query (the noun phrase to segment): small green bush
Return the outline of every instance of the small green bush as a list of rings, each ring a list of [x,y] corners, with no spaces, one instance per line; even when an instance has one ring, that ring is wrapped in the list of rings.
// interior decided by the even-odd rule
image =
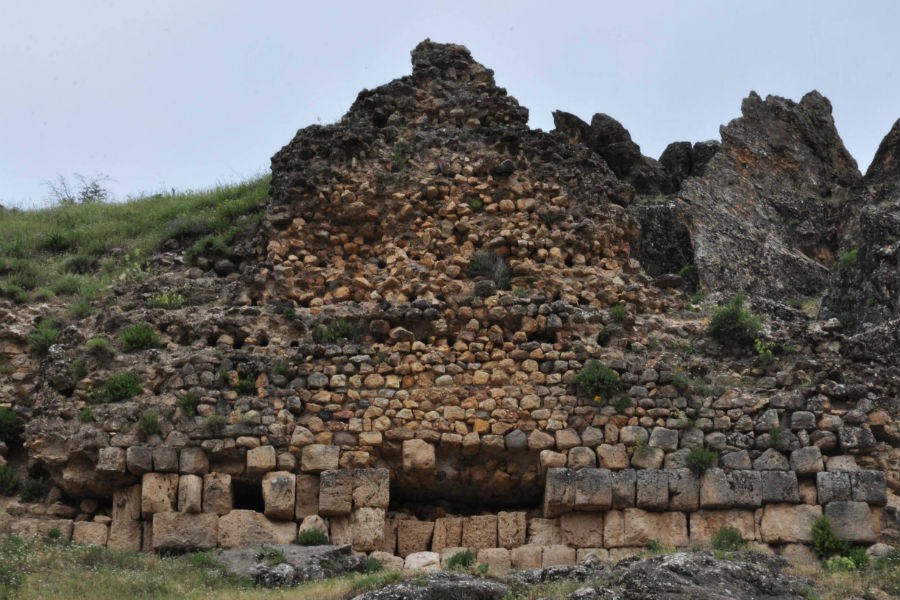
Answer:
[[[178,399],[177,405],[188,417],[192,417],[196,415],[199,402],[199,398],[193,394],[187,394]]]
[[[724,346],[739,347],[752,347],[757,334],[762,327],[761,319],[744,306],[744,297],[736,294],[729,303],[715,310],[708,326],[707,334]]]
[[[188,261],[193,264],[197,263],[200,258],[215,259],[227,256],[230,252],[230,248],[221,235],[211,234],[201,238],[196,242],[186,251],[185,256]]]
[[[80,318],[88,315],[91,313],[92,307],[91,301],[87,298],[83,297],[78,297],[70,306],[69,310],[72,315]]]
[[[84,358],[80,356],[73,360],[70,366],[70,371],[72,375],[75,379],[80,380],[87,376],[88,370],[86,362]]]
[[[467,204],[473,212],[481,212],[484,207],[484,203],[481,197],[476,196],[472,196],[467,199]]]
[[[80,291],[82,284],[81,280],[79,277],[72,275],[68,275],[58,278],[52,285],[52,289],[57,295],[64,296],[71,296],[76,294]]]
[[[18,414],[12,409],[8,407],[0,407],[0,441],[9,444],[17,443],[20,439],[22,428],[22,421]]]
[[[470,260],[469,273],[471,277],[482,277],[492,280],[497,290],[509,290],[513,273],[503,257],[492,250],[483,250],[474,254]]]
[[[0,495],[7,496],[13,496],[18,492],[21,486],[21,480],[7,463],[3,465],[0,465]]]
[[[317,529],[310,529],[299,532],[296,543],[303,546],[310,546],[329,545],[331,542],[327,534]]]
[[[116,350],[106,337],[95,337],[88,340],[85,344],[85,349],[94,356],[101,357],[108,357],[116,354]]]
[[[336,342],[342,340],[357,342],[361,340],[363,336],[363,332],[360,327],[343,319],[337,319],[326,324],[319,324],[313,329],[312,334],[314,341],[321,344]]]
[[[475,564],[475,554],[469,549],[458,552],[451,556],[447,563],[447,570],[468,570]]]
[[[140,322],[125,328],[120,335],[120,339],[123,349],[127,352],[159,347],[160,345],[160,340],[158,335],[151,325],[145,322]]]
[[[39,502],[43,499],[46,494],[46,488],[45,483],[41,480],[28,477],[22,483],[19,492],[19,497],[22,502],[30,503]]]
[[[210,433],[218,433],[222,431],[226,424],[226,420],[223,415],[215,413],[206,417],[203,422],[203,428]]]
[[[714,534],[711,541],[711,545],[714,550],[725,551],[738,551],[746,546],[746,541],[737,529],[730,527],[723,527]]]
[[[839,263],[841,267],[846,269],[851,267],[856,264],[858,256],[858,249],[852,249],[842,254],[839,258]]]
[[[363,573],[375,573],[383,571],[384,567],[383,563],[380,560],[370,557],[365,560],[363,567]]]
[[[627,317],[628,313],[627,306],[623,303],[617,303],[610,308],[610,315],[613,321],[617,323],[622,323]]]
[[[129,371],[124,371],[116,373],[109,377],[103,385],[88,392],[88,402],[92,404],[97,404],[109,402],[114,402],[127,399],[142,393],[142,381],[137,375]]]
[[[93,419],[93,410],[89,407],[84,407],[79,411],[77,416],[77,420],[82,423],[90,423]]]
[[[18,304],[25,304],[28,300],[28,295],[26,290],[16,284],[7,282],[0,285],[0,293],[9,298]]]
[[[706,473],[706,471],[716,463],[718,456],[715,451],[701,447],[691,448],[686,458],[687,466],[693,473],[699,477]]]
[[[847,553],[847,557],[852,561],[857,569],[864,569],[869,566],[869,558],[865,547],[861,546],[851,546]]]
[[[877,570],[888,570],[900,572],[900,549],[895,549],[888,552],[888,553],[877,558],[873,566]]]
[[[164,292],[153,297],[148,302],[149,306],[156,308],[161,308],[167,310],[172,310],[177,309],[183,306],[185,302],[185,297],[177,291],[171,292]]]
[[[282,550],[273,547],[263,546],[257,553],[256,560],[265,562],[268,566],[273,566],[287,562],[287,558]]]
[[[849,557],[841,556],[833,556],[823,561],[822,566],[825,571],[831,573],[845,571],[852,571],[857,569],[856,564]]]
[[[137,430],[141,437],[145,439],[160,433],[160,425],[159,418],[156,412],[152,411],[148,411],[143,413],[143,414],[137,423]]]
[[[812,528],[812,534],[813,538],[812,543],[813,550],[820,559],[824,559],[833,556],[844,556],[848,554],[849,550],[849,545],[844,541],[839,539],[832,531],[829,519],[823,515],[815,519]]]
[[[621,381],[618,373],[594,359],[590,359],[586,363],[572,379],[572,383],[576,385],[583,394],[597,401],[605,401],[621,389]]]
[[[29,348],[34,355],[42,356],[46,355],[50,348],[55,342],[59,335],[62,324],[58,320],[50,318],[45,318],[40,321],[37,326],[28,336],[28,340]]]
[[[79,253],[70,256],[63,262],[62,267],[65,272],[75,274],[88,274],[95,270],[97,266],[97,258],[86,254]]]

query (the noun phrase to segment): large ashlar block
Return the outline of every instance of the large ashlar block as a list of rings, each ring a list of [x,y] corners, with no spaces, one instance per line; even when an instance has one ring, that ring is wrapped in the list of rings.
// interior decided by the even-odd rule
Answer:
[[[74,523],[72,535],[72,542],[78,544],[94,546],[106,546],[108,538],[108,525],[101,523],[86,521]]]
[[[142,494],[141,485],[137,484],[128,487],[118,488],[113,491],[113,498],[112,517],[114,521],[139,521],[141,517]]]
[[[711,468],[702,476],[700,484],[700,507],[707,509],[722,509],[731,508],[734,503],[732,491],[726,473],[721,469]]]
[[[226,514],[232,510],[233,506],[232,476],[224,473],[210,473],[203,476],[203,487],[202,512],[209,513],[213,513],[221,516]]]
[[[482,565],[487,565],[488,569],[488,574],[492,576],[504,576],[511,570],[511,559],[509,550],[505,548],[487,548],[478,550],[476,560],[477,564]]]
[[[436,463],[435,448],[432,444],[420,439],[412,439],[408,440],[404,440],[402,446],[402,461],[404,473],[429,473],[434,471]]]
[[[69,519],[48,519],[26,518],[18,518],[9,523],[9,533],[25,539],[34,540],[45,540],[52,530],[60,533],[59,539],[62,541],[71,541],[73,534],[73,521]]]
[[[562,468],[551,468],[547,472],[544,495],[543,513],[546,518],[555,517],[573,510],[575,501],[575,478],[574,471]]]
[[[196,475],[183,475],[179,477],[178,492],[178,511],[188,513],[198,513],[202,512],[202,497],[203,481],[201,477]]]
[[[271,444],[250,449],[247,453],[246,458],[246,472],[249,477],[259,477],[266,473],[275,470],[277,465],[277,454],[275,449]]]
[[[663,511],[668,508],[669,500],[669,477],[666,471],[654,469],[646,469],[637,471],[636,476],[636,506],[646,510]]]
[[[497,547],[498,527],[498,519],[496,515],[479,515],[466,518],[463,522],[462,537],[462,546],[474,549],[492,548]]]
[[[125,449],[116,447],[104,447],[99,450],[96,468],[97,472],[106,475],[113,475],[124,474],[126,471],[126,453]]]
[[[378,469],[361,469],[353,471],[353,509],[367,507],[387,509],[389,505],[390,494],[389,487],[389,470],[384,468]]]
[[[667,471],[669,479],[669,509],[673,511],[689,512],[697,510],[699,506],[699,491],[700,487],[699,480],[695,474],[689,469],[685,468],[681,469],[676,469]]]
[[[622,511],[610,511],[605,514],[603,535],[604,547],[609,548],[634,547],[642,547],[655,540],[664,545],[675,547],[683,547],[688,545],[687,515],[680,512],[650,512],[634,508],[630,508]]]
[[[428,551],[422,551],[409,554],[405,558],[404,569],[410,571],[436,572],[440,570],[440,554]]]
[[[301,458],[301,471],[308,473],[320,473],[325,471],[338,469],[340,458],[340,447],[326,444],[311,444],[303,448]]]
[[[288,521],[295,518],[296,478],[294,474],[284,471],[273,471],[264,476],[262,482],[262,489],[264,505],[264,512],[267,517],[274,520]]]
[[[852,494],[852,500],[858,502],[864,502],[871,505],[882,506],[887,503],[887,486],[885,472],[874,470],[862,470],[849,473],[850,477]]]
[[[186,513],[159,513],[154,515],[153,520],[152,549],[157,552],[170,553],[189,552],[210,549],[217,545],[219,516],[209,513],[190,514]]]
[[[372,552],[381,548],[384,540],[385,522],[385,508],[362,507],[353,510],[350,520],[352,543],[353,550],[359,552]]]
[[[592,512],[579,513],[574,512],[560,516],[560,528],[564,545],[579,548],[595,548],[603,546],[603,514]]]
[[[353,472],[348,470],[331,470],[320,473],[319,500],[318,499],[319,513],[324,516],[349,516],[352,506]]]
[[[174,511],[177,504],[177,498],[179,475],[175,473],[164,474],[160,473],[145,473],[142,480],[141,491],[141,509],[144,520],[148,520],[157,513]]]
[[[318,475],[304,474],[297,474],[296,479],[295,502],[295,519],[299,521],[303,520],[306,516],[317,515],[319,511],[318,506],[319,497],[320,479]]]
[[[764,507],[759,529],[761,541],[768,543],[810,543],[812,539],[812,524],[822,513],[821,507],[803,504],[769,504]]]
[[[462,531],[464,518],[460,517],[443,517],[435,520],[432,546],[432,550],[436,552],[441,552],[447,548],[459,547],[462,539]]]
[[[224,548],[230,548],[242,546],[270,544],[290,544],[295,540],[297,532],[297,524],[293,522],[278,522],[272,521],[254,510],[234,510],[219,518],[218,525],[218,545]]]
[[[764,495],[764,488],[763,481],[767,474],[772,472],[764,472],[749,470],[737,470],[727,474],[727,480],[731,489],[733,504],[734,508],[756,508],[762,506]],[[779,475],[775,475],[777,482]],[[796,475],[793,480],[796,481]]]
[[[612,507],[615,509],[621,509],[634,507],[636,499],[636,472],[632,468],[620,471],[616,471],[612,473]]]
[[[852,500],[852,492],[850,476],[852,472],[844,471],[828,471],[816,473],[817,491],[818,500],[821,505],[826,505],[834,501],[848,501]]]
[[[549,519],[533,518],[528,521],[528,532],[527,541],[528,545],[545,546],[559,544],[563,543],[561,529],[559,519]]]
[[[519,570],[530,569],[540,569],[542,565],[543,546],[530,544],[521,546],[511,549],[510,554],[512,567]]]
[[[137,552],[141,550],[142,534],[142,522],[133,520],[113,520],[110,524],[109,534],[107,542],[107,547],[112,549],[133,551]]]
[[[414,553],[427,551],[431,548],[431,543],[434,527],[434,522],[428,521],[420,521],[412,519],[404,519],[397,522],[397,537],[398,555],[404,558]]]
[[[601,511],[610,509],[612,505],[612,479],[611,472],[607,469],[584,468],[575,472],[575,496],[574,511]]]
[[[764,503],[800,503],[798,480],[796,473],[792,471],[779,471],[774,470],[761,472],[762,488],[762,498]]]
[[[182,474],[188,474],[203,475],[209,472],[209,461],[204,450],[199,447],[185,447],[180,451],[179,460],[179,469]]]
[[[332,544],[339,545],[352,545],[353,541],[353,533],[351,523],[351,518],[348,516],[343,516],[339,517],[333,517],[329,518],[329,536]]]
[[[864,502],[842,501],[834,501],[825,506],[825,514],[829,519],[832,530],[837,537],[848,542],[869,544],[874,543],[877,539],[872,512],[868,504]]]
[[[702,510],[689,514],[690,534],[690,544],[698,543],[702,544],[709,543],[717,532],[726,527],[738,530],[745,541],[754,541],[758,539],[755,521],[755,510]]]
[[[576,558],[576,549],[563,545],[551,545],[543,548],[542,557],[542,568],[548,568],[553,566],[568,565],[575,564]]]
[[[502,511],[497,514],[498,546],[501,547],[511,549],[525,544],[527,537],[527,514],[524,512],[510,512]]]

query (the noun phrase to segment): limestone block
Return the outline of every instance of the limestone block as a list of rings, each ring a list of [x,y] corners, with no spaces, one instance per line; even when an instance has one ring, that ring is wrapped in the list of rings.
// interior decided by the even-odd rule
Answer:
[[[298,537],[301,532],[313,530],[318,531],[324,535],[329,536],[329,529],[328,524],[324,518],[317,515],[310,515],[303,519],[298,528]]]
[[[601,444],[597,449],[598,462],[600,467],[611,470],[619,470],[629,468],[629,460],[626,448],[624,444]]]
[[[802,504],[798,505],[784,504],[767,504],[763,510],[763,514],[759,529],[761,541],[768,543],[810,543],[812,539],[812,527],[814,520],[822,514],[821,507]]]
[[[528,521],[527,531],[528,529],[527,543],[530,545],[541,546],[545,546],[557,544],[562,544],[562,534],[559,519],[549,519],[533,518]]]
[[[99,453],[96,469],[98,473],[110,475],[125,474],[127,465],[125,449],[116,447],[105,447],[99,449]]]
[[[608,510],[612,505],[612,479],[611,472],[607,469],[600,469],[589,468],[578,470],[575,474],[575,499],[574,510],[579,511],[593,511]]]
[[[72,542],[74,543],[92,546],[106,546],[108,538],[108,528],[107,524],[88,521],[74,522],[72,534]]]
[[[727,474],[728,483],[731,489],[732,505],[737,508],[756,508],[762,506],[763,500],[763,472],[750,470],[738,470]]]
[[[761,474],[763,503],[800,503],[797,475],[792,471],[763,471]]]
[[[570,565],[575,564],[576,558],[576,553],[575,549],[562,545],[552,545],[543,547],[541,567],[544,568],[561,565]]]
[[[814,481],[806,480],[801,480],[799,483],[799,494],[802,503],[807,504],[814,505],[819,503],[817,497],[817,489]]]
[[[573,509],[575,500],[575,481],[574,472],[568,469],[552,468],[547,471],[545,487],[543,512],[545,517],[556,517]]]
[[[826,469],[829,471],[855,471],[859,470],[859,466],[857,465],[854,457],[849,455],[840,455],[838,456],[830,456],[826,461]]]
[[[732,491],[726,473],[721,469],[713,468],[706,471],[702,477],[700,483],[700,507],[709,509],[728,508],[732,508],[734,501]]]
[[[361,469],[353,471],[353,508],[369,507],[387,509],[389,505],[390,492],[389,470],[385,468],[377,469]]]
[[[577,548],[603,547],[603,513],[589,512],[582,513],[574,512],[560,516],[560,526],[563,544]]]
[[[565,468],[567,464],[567,455],[564,453],[557,452],[550,450],[542,450],[539,455],[540,467],[540,472],[545,473],[552,468]]]
[[[799,475],[812,475],[824,470],[824,464],[820,449],[816,446],[808,446],[792,451],[790,458],[790,463],[791,469]]]
[[[142,494],[141,485],[137,484],[130,486],[121,488],[117,488],[113,491],[112,514],[113,521],[137,521],[141,519]]]
[[[770,470],[790,470],[790,464],[787,458],[777,450],[773,448],[769,448],[753,462],[754,469],[759,471]]]
[[[842,501],[834,501],[825,506],[825,514],[829,519],[832,530],[837,537],[848,542],[869,544],[878,541],[873,524],[873,517],[869,505],[864,502]]]
[[[338,446],[322,444],[313,444],[303,447],[301,458],[301,470],[306,473],[320,473],[325,471],[338,469],[340,458],[340,449]]]
[[[748,470],[752,469],[752,462],[749,453],[745,450],[741,450],[739,451],[723,453],[719,458],[719,465],[728,471],[739,470]]]
[[[249,449],[246,456],[246,471],[248,476],[253,477],[257,477],[276,469],[277,463],[277,453],[273,446],[267,445]],[[306,447],[303,454],[306,455]]]
[[[107,547],[111,549],[126,550],[137,552],[141,551],[142,531],[143,527],[141,521],[131,520],[113,520],[110,524]]]
[[[318,504],[320,483],[320,479],[318,475],[306,474],[297,474],[296,479],[295,502],[295,520],[301,520],[309,515],[318,515]]]
[[[203,487],[202,512],[216,514],[220,516],[224,515],[231,511],[233,507],[232,476],[224,473],[209,473],[203,476]]]
[[[149,447],[143,446],[130,446],[126,452],[126,466],[128,471],[133,474],[139,476],[152,471],[152,451]]]
[[[636,469],[658,469],[662,466],[665,455],[663,449],[646,446],[642,446],[635,449],[631,458],[631,466]]]
[[[174,473],[169,474],[155,473],[145,473],[142,480],[141,491],[141,509],[144,520],[149,520],[152,515],[162,512],[174,511],[177,504],[177,496],[179,475]]]
[[[324,516],[346,516],[350,514],[352,507],[352,500],[353,478],[352,471],[346,470],[331,470],[322,472],[320,476],[319,497],[318,501],[319,513]]]
[[[186,447],[181,449],[179,459],[179,469],[182,474],[190,474],[203,475],[209,472],[209,461],[204,450],[199,447]],[[248,474],[250,471],[248,461]]]
[[[435,448],[433,445],[421,439],[412,439],[408,440],[404,440],[402,446],[402,452],[403,470],[407,473],[429,473],[434,471],[436,463]]]
[[[21,518],[21,517],[9,522],[9,533],[25,539],[36,540],[43,540],[47,538],[51,531],[59,531],[61,541],[71,541],[73,534],[73,521],[69,519],[51,519]]]
[[[603,533],[604,547],[609,548],[621,547],[625,546],[625,525],[624,512],[619,510],[612,510],[604,513],[604,529]]]
[[[817,472],[816,478],[818,499],[820,504],[825,505],[834,501],[850,501],[852,498],[852,492],[850,476],[850,472],[840,471]]]
[[[353,535],[351,523],[351,518],[348,516],[342,516],[338,517],[333,517],[329,518],[329,537],[333,545],[352,545],[353,539]]]
[[[550,449],[555,446],[555,438],[547,433],[539,429],[535,429],[528,435],[528,448],[532,451],[541,451]]]
[[[619,441],[627,446],[646,444],[649,439],[649,435],[646,429],[640,426],[625,426],[620,429],[619,434]]]
[[[362,507],[353,510],[350,520],[353,550],[359,552],[370,552],[382,548],[385,528],[385,508]]]
[[[369,556],[373,559],[379,561],[385,571],[401,571],[404,567],[404,560],[401,558],[383,551],[374,551]]]
[[[385,528],[384,541],[381,550],[396,555],[397,553],[397,539],[398,535],[399,519],[395,518],[387,518],[385,522]]]
[[[683,547],[688,545],[687,516],[679,512],[670,512],[654,513],[635,508],[624,509],[624,546],[645,546],[652,540],[657,540],[663,545],[675,547]]]
[[[862,470],[849,473],[852,493],[852,500],[858,502],[863,502],[873,505],[884,506],[887,502],[887,486],[885,473],[877,470]]]
[[[218,525],[218,545],[224,548],[230,548],[251,545],[274,544],[290,544],[295,540],[297,533],[297,525],[293,522],[273,522],[260,513],[250,510],[239,510],[234,510],[219,518]]]
[[[497,522],[498,546],[509,549],[526,544],[527,536],[527,516],[525,512],[512,512],[500,511],[497,516]]]
[[[152,452],[153,470],[157,472],[163,472],[167,473],[179,471],[179,454],[176,448],[169,446],[159,446],[153,448]]]
[[[635,506],[636,482],[636,474],[634,470],[630,469],[616,471],[611,473],[612,485],[612,507],[615,509],[621,509]]]
[[[404,519],[399,521],[397,531],[398,555],[405,558],[411,554],[426,551],[431,547],[431,543],[434,526],[434,522],[428,521],[420,521],[413,519]]]
[[[484,564],[488,565],[488,574],[492,576],[504,576],[511,570],[511,559],[509,550],[505,548],[486,548],[477,550],[476,563],[480,565]]]
[[[218,525],[219,517],[211,513],[190,514],[186,513],[159,513],[154,515],[153,520],[152,549],[157,552],[170,553],[190,552],[209,549],[216,547],[218,536]]]
[[[677,430],[660,427],[655,427],[651,433],[648,446],[661,449],[666,452],[671,452],[678,449],[678,442],[679,438]]]
[[[492,548],[497,547],[498,531],[498,519],[496,515],[479,515],[468,517],[463,521],[461,545],[473,549]]]
[[[423,551],[421,552],[415,552],[410,554],[405,557],[404,570],[414,571],[435,572],[440,570],[440,555],[435,552]]]
[[[264,505],[264,514],[269,518],[275,520],[294,520],[295,514],[296,478],[294,474],[284,471],[274,471],[266,474],[262,481],[262,489]]]
[[[542,565],[543,546],[530,544],[513,548],[510,552],[511,564],[513,568],[518,570],[531,569],[540,569]]]
[[[567,466],[572,469],[583,469],[596,467],[597,456],[595,450],[583,446],[579,446],[570,449],[568,453]]]
[[[675,511],[690,512],[699,509],[699,498],[700,482],[696,475],[689,469],[684,468],[667,471],[669,480],[669,509]]]
[[[703,544],[709,543],[717,532],[725,527],[729,527],[738,530],[745,541],[753,541],[757,539],[754,510],[702,510],[689,514],[690,544],[698,543]]]
[[[432,547],[432,551],[441,552],[446,548],[459,547],[462,539],[463,518],[459,517],[442,517],[435,520]]]
[[[781,548],[780,555],[786,559],[793,567],[804,567],[821,568],[821,562],[809,546],[802,544],[786,544]]]
[[[188,513],[198,513],[202,512],[202,497],[203,481],[201,477],[196,475],[181,475],[179,479],[178,488],[178,511]]]
[[[668,508],[669,500],[668,490],[669,486],[669,477],[666,471],[654,469],[648,469],[644,470],[638,470],[636,474],[636,507],[648,510],[663,511]]]

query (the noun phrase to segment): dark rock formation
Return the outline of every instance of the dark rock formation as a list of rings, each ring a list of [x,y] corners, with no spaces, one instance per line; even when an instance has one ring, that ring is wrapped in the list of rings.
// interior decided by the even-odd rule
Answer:
[[[275,544],[263,546],[248,546],[224,550],[217,557],[228,573],[241,578],[251,579],[262,587],[275,587],[294,586],[305,582],[322,580],[347,574],[364,572],[365,558],[352,554],[350,546],[306,546]]]
[[[762,99],[753,92],[742,104],[742,116],[721,129],[722,146],[706,166],[704,176],[687,179],[682,187],[683,213],[688,219],[700,279],[711,289],[729,294],[740,291],[782,299],[819,294],[824,288],[837,246],[841,212],[860,176],[854,160],[846,150],[834,126],[830,102],[817,92],[809,92],[799,103],[773,96]]]

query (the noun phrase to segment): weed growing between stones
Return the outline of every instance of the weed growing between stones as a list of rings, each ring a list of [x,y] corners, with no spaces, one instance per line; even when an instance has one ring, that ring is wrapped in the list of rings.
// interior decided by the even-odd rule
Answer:
[[[700,447],[695,447],[690,449],[686,461],[688,467],[696,476],[701,477],[710,468],[716,463],[718,456],[716,452],[712,450]]]
[[[125,328],[120,335],[120,340],[123,350],[128,352],[159,347],[161,342],[157,333],[149,323],[141,322]]]
[[[140,436],[145,440],[152,436],[160,433],[160,425],[159,418],[156,412],[152,411],[148,411],[143,413],[143,414],[137,423],[136,428]]]
[[[719,551],[732,552],[740,550],[746,547],[747,543],[740,532],[736,529],[731,527],[723,527],[714,534],[711,540],[711,547],[715,550]]]
[[[468,570],[474,565],[475,559],[474,553],[470,550],[465,550],[456,553],[447,561],[447,570]]]
[[[593,398],[595,402],[603,403],[616,394],[621,388],[621,381],[618,373],[594,359],[590,359],[585,364],[571,380],[585,396]]]
[[[758,316],[744,306],[745,298],[739,294],[731,299],[727,304],[715,310],[708,326],[707,334],[724,346],[746,348],[752,346],[758,333],[762,327],[762,322]]]
[[[109,402],[113,402],[128,399],[141,393],[142,389],[142,383],[140,377],[129,371],[124,371],[111,375],[101,387],[89,390],[87,396],[88,403],[93,404],[99,404]]]
[[[310,529],[299,532],[296,542],[298,545],[307,546],[329,545],[331,542],[327,534],[317,529]]]

